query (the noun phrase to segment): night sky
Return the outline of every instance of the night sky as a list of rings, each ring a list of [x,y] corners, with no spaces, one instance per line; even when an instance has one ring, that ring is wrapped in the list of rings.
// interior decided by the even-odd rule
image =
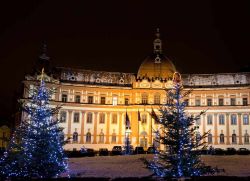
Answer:
[[[0,75],[1,82],[0,103],[0,116],[10,117],[13,112],[13,106],[16,102],[16,96],[21,90],[21,83],[25,74],[30,73],[40,53],[42,42],[46,42],[48,46],[48,54],[51,58],[51,64],[55,66],[76,67],[95,70],[130,72],[136,73],[141,63],[148,54],[152,52],[152,43],[156,27],[160,29],[164,52],[174,63],[181,73],[203,73],[236,72],[250,64],[250,30],[249,26],[250,14],[250,6],[247,0],[236,1],[232,2],[226,1],[156,1],[89,1],[77,0],[57,1],[53,0],[42,1],[36,0],[14,1],[10,0],[0,4],[0,64],[1,68]]]

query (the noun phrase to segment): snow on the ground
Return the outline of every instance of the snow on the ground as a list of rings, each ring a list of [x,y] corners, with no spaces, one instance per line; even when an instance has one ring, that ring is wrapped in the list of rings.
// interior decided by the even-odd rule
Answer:
[[[106,177],[110,178],[127,177],[143,177],[151,175],[153,173],[148,169],[146,168],[144,164],[139,158],[145,157],[149,160],[153,158],[153,155],[133,155],[131,156],[100,156],[92,157],[70,158],[69,161],[69,173],[71,176],[84,177]],[[250,155],[234,155],[230,156],[201,156],[207,165],[216,166],[221,169],[225,169],[225,173],[221,173],[218,175],[235,176],[250,176]]]

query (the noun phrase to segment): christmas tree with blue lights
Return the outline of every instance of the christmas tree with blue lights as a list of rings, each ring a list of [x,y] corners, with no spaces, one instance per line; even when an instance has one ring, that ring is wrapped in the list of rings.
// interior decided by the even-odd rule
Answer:
[[[200,116],[205,113],[203,111],[197,116],[188,116],[185,111],[187,104],[183,99],[191,92],[189,91],[183,93],[183,88],[181,80],[181,75],[175,72],[173,80],[173,88],[167,91],[167,103],[161,107],[160,112],[160,118],[155,114],[150,115],[160,124],[160,128],[155,132],[156,136],[156,141],[164,145],[165,150],[162,152],[156,152],[153,161],[151,162],[146,161],[148,167],[154,171],[155,175],[166,178],[181,178],[198,176],[214,174],[220,171],[216,168],[213,168],[204,164],[201,160],[200,156],[201,154],[201,150],[207,147],[207,143],[203,140],[207,137],[208,132],[200,136],[197,126],[194,126],[196,120],[200,119]]]
[[[36,90],[34,90],[32,100],[23,105],[23,112],[27,114],[27,119],[22,120],[20,125],[13,134],[9,147],[0,160],[0,176],[7,178],[50,178],[58,176],[61,173],[67,170],[67,159],[63,149],[64,140],[62,138],[62,130],[59,126],[57,116],[59,107],[52,108],[49,102],[52,94],[52,90],[46,87],[43,78],[44,74],[42,70],[41,80],[40,84]]]

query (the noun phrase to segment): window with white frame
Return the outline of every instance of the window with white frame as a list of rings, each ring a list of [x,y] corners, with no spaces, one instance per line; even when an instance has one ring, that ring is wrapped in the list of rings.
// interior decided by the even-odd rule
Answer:
[[[219,117],[219,125],[224,125],[225,123],[225,116],[222,114],[220,114]]]
[[[231,125],[237,125],[237,115],[236,114],[232,114],[231,117]]]

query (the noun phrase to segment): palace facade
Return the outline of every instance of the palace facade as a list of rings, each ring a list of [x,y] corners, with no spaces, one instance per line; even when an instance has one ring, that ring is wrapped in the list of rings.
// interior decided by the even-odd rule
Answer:
[[[174,64],[162,53],[162,44],[159,32],[156,32],[156,38],[153,43],[153,52],[142,62],[137,73],[110,72],[68,68],[62,67],[57,67],[58,75],[56,78],[52,76],[45,76],[45,80],[50,87],[56,90],[52,97],[51,104],[56,105],[62,105],[59,115],[60,124],[64,129],[65,138],[71,138],[69,143],[65,145],[65,149],[79,149],[83,146],[97,150],[100,148],[108,148],[110,151],[114,145],[124,145],[126,112],[130,120],[131,128],[130,139],[133,146],[142,146],[146,148],[154,143],[154,131],[159,126],[150,116],[152,107],[157,114],[160,105],[166,103],[166,89],[172,88],[172,80],[173,74],[176,70]],[[250,73],[219,73],[215,74],[182,74],[182,78],[184,89],[192,91],[185,100],[188,104],[187,109],[188,114],[198,115],[202,110],[207,110],[205,114],[196,123],[201,134],[210,130],[209,134],[206,141],[214,147],[218,147],[222,148],[233,147],[237,149],[242,147],[250,149],[249,138],[250,130],[249,121],[250,105],[249,107],[250,91]],[[29,99],[31,95],[30,91],[39,79],[39,75],[27,75],[23,82],[25,86],[24,93],[24,99]],[[41,57],[48,60],[48,58],[44,53]],[[140,116],[140,122],[138,119],[138,113]]]

